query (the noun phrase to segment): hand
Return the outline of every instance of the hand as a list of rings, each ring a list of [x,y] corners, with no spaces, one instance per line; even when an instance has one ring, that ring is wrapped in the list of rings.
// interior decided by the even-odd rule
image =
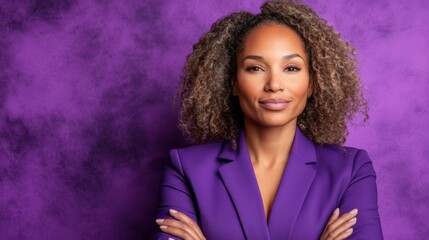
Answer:
[[[345,239],[351,235],[353,231],[353,230],[352,226],[356,224],[356,218],[358,211],[359,210],[355,209],[347,213],[346,213],[339,217],[339,210],[337,207],[328,222],[320,239],[321,240],[340,240]]]
[[[169,212],[171,216],[178,220],[168,219],[157,219],[156,222],[160,227],[162,231],[171,235],[182,238],[184,240],[206,240],[201,230],[197,224],[193,220],[182,213],[172,209],[170,209]]]

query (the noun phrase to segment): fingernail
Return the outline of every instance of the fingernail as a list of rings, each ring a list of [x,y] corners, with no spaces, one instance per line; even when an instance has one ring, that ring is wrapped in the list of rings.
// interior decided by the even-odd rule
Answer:
[[[351,223],[356,223],[357,218],[356,220],[356,218],[353,218],[349,220],[347,221]]]
[[[179,211],[177,211],[173,209],[169,209],[169,212],[174,214],[178,212]]]
[[[353,228],[350,228],[345,231],[347,233],[353,232]]]
[[[160,227],[161,229],[165,229],[169,227],[168,226],[162,225]]]
[[[168,238],[168,240],[175,240],[172,238]]]
[[[164,219],[156,219],[156,223],[160,223],[164,222]]]
[[[358,211],[358,209],[354,209],[348,213],[352,214],[356,214]]]
[[[339,212],[339,208],[336,208],[334,212],[333,211],[333,215],[337,215]]]

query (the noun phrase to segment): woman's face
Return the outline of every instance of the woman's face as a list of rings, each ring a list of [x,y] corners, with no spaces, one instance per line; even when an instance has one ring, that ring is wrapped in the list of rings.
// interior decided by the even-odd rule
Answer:
[[[254,124],[260,127],[277,127],[289,124],[296,124],[297,118],[304,109],[306,104],[307,97],[311,94],[311,90],[309,86],[309,80],[308,57],[304,50],[302,41],[298,35],[292,30],[286,26],[274,23],[268,23],[254,28],[247,36],[243,44],[242,50],[237,57],[237,73],[236,78],[233,82],[233,89],[234,95],[238,96],[241,109],[243,111],[246,124]]]

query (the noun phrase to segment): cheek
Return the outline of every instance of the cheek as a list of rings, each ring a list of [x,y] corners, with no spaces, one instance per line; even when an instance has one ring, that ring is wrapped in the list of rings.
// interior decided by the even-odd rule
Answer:
[[[309,82],[308,80],[304,80],[306,81],[299,82],[296,84],[292,85],[289,87],[289,91],[297,98],[307,98],[309,91]]]
[[[253,97],[255,92],[256,92],[254,87],[250,85],[242,85],[241,87],[240,85],[239,91],[239,95],[242,97],[248,98],[252,98]]]
[[[261,80],[256,78],[244,78],[246,79],[241,79],[239,80],[237,88],[239,96],[242,97],[246,98],[246,100],[253,100],[251,99],[257,98],[257,96],[263,89],[263,85],[260,84]]]
[[[255,85],[255,81],[251,81],[248,79],[244,80],[242,78],[237,87],[237,91],[239,100],[240,107],[245,115],[247,116],[252,115],[252,114],[255,110],[255,104],[258,100],[259,93],[261,92],[259,86]]]
[[[250,112],[252,111],[254,103],[255,97],[254,93],[254,89],[250,87],[246,86],[241,86],[239,89],[239,95],[238,95],[240,107],[242,110],[246,115]]]

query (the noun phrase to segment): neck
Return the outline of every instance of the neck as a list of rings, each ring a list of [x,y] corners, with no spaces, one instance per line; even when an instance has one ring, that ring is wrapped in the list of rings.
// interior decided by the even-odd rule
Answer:
[[[286,164],[290,154],[296,130],[296,121],[291,122],[283,126],[275,127],[262,127],[253,123],[251,120],[245,119],[244,126],[245,131],[246,143],[252,163],[252,164],[270,168],[279,164]]]

